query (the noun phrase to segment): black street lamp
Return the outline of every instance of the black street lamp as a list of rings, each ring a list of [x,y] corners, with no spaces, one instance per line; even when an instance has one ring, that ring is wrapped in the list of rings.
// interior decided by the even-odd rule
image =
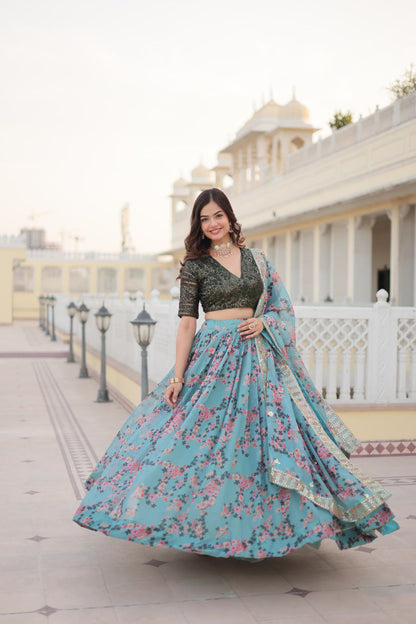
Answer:
[[[86,353],[85,330],[85,325],[88,319],[89,308],[83,303],[77,308],[78,317],[82,325],[82,349],[81,366],[79,376],[81,378],[88,378],[89,376],[86,364]]]
[[[141,395],[142,399],[148,394],[148,379],[147,356],[147,349],[153,337],[156,321],[154,321],[145,309],[145,305],[143,302],[143,308],[134,321],[130,321],[133,326],[136,340],[142,349],[141,356],[142,356],[141,389]]]
[[[96,402],[108,402],[112,400],[109,397],[106,385],[106,350],[105,335],[109,327],[112,314],[108,310],[103,304],[100,309],[95,314],[96,323],[98,328],[101,333],[101,361],[100,384]]]
[[[51,341],[56,341],[55,326],[55,320],[54,311],[56,302],[56,298],[53,294],[49,299],[51,307],[51,314],[52,318],[51,322],[52,324],[51,337]]]
[[[67,362],[71,363],[75,362],[74,354],[73,349],[73,320],[75,315],[77,311],[77,307],[72,300],[67,307],[68,317],[69,315],[70,321],[69,346],[69,350],[67,360]]]
[[[50,296],[48,295],[47,294],[45,298],[46,310],[46,332],[45,330],[46,335],[50,335],[49,322],[49,314],[50,300]]]

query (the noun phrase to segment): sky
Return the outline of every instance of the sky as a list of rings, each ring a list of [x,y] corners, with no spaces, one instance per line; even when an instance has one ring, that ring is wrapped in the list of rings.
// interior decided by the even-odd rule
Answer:
[[[63,242],[66,250],[120,251],[120,208],[128,202],[130,206],[130,230],[137,253],[161,253],[170,248],[170,195],[173,181],[180,176],[190,179],[190,171],[202,161],[207,167],[215,167],[217,154],[270,94],[280,105],[290,101],[295,86],[296,98],[309,108],[311,121],[325,137],[329,132],[328,121],[337,109],[352,111],[355,120],[391,103],[392,97],[387,88],[416,61],[414,27],[416,12],[414,0],[333,0],[285,2],[278,0],[152,0],[0,0],[0,234],[18,234],[21,227],[45,227],[49,241]]]

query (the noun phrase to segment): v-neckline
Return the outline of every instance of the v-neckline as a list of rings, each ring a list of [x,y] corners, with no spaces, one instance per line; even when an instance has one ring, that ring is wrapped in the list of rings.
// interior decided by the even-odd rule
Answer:
[[[211,258],[218,264],[226,271],[231,275],[235,277],[236,279],[241,280],[242,276],[242,269],[243,257],[242,248],[239,248],[240,254],[240,276],[238,276],[228,269],[212,255],[209,255],[210,259]]]

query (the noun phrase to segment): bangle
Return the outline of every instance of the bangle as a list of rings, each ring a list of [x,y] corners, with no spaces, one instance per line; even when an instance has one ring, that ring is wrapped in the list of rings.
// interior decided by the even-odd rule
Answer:
[[[168,380],[169,382],[169,384],[176,383],[178,382],[184,384],[184,378],[177,377],[173,377]]]

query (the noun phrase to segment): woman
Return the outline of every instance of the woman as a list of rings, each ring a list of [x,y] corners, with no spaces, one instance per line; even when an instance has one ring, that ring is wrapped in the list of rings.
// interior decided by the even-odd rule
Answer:
[[[190,232],[185,241],[186,254],[182,268],[175,366],[134,410],[87,481],[87,492],[73,519],[82,526],[113,536],[155,546],[165,546],[218,557],[238,557],[252,561],[281,556],[308,543],[318,548],[323,538],[332,538],[342,550],[373,541],[378,533],[387,534],[400,528],[385,501],[391,494],[348,460],[358,442],[317,390],[295,346],[295,319],[290,300],[278,274],[261,250],[247,249],[229,200],[221,190],[215,188],[202,191],[193,205]],[[195,335],[200,300],[205,312],[205,321]]]

